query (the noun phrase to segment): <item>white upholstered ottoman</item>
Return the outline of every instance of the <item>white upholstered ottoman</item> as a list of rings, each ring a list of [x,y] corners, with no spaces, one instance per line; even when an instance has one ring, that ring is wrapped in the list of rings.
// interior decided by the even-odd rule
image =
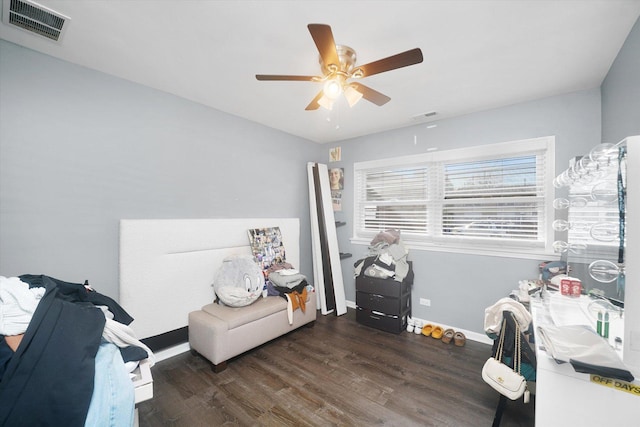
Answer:
[[[307,324],[312,325],[316,318],[317,313],[315,292],[310,292],[307,299],[306,308],[304,313],[299,309],[293,312],[293,324],[289,323],[287,312],[287,302],[284,298],[277,296],[269,296],[265,298],[260,298],[249,306],[234,308],[213,303],[206,305],[200,310],[189,313],[189,342],[191,349],[206,358],[213,364],[212,368],[214,372],[220,372],[226,368],[226,361],[247,351]]]

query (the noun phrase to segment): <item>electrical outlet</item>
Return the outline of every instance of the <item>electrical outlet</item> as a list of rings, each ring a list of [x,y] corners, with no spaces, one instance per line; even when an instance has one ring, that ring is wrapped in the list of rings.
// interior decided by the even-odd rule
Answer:
[[[420,298],[419,303],[420,301],[420,305],[429,306],[431,306],[431,302],[430,299],[422,298]]]

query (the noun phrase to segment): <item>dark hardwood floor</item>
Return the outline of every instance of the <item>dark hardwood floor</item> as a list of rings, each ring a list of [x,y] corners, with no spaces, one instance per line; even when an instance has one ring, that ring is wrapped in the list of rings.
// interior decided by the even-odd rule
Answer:
[[[457,347],[432,338],[405,332],[397,335],[376,330],[356,323],[354,310],[349,309],[347,314],[339,317],[319,315],[314,327],[303,327],[230,361],[226,370],[218,374],[212,373],[209,362],[197,355],[186,353],[158,363],[152,369],[154,380],[154,398],[138,405],[140,426],[470,426],[491,426],[499,396],[481,379],[481,368],[490,354],[490,346],[468,340],[465,347]],[[501,426],[534,426],[534,395],[530,402],[508,401]]]

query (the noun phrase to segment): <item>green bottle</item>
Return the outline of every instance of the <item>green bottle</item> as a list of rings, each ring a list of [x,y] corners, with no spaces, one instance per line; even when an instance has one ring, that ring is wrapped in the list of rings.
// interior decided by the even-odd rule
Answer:
[[[597,334],[600,336],[602,336],[602,322],[603,318],[601,310],[599,313],[598,311],[597,322]]]

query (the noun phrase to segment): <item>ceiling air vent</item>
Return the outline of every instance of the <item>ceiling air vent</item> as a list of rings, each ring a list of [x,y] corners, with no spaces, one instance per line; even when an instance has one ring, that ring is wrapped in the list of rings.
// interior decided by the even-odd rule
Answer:
[[[63,15],[34,2],[26,0],[3,0],[3,21],[5,24],[12,25],[55,41],[59,41],[68,25],[69,18]]]
[[[436,114],[437,116],[437,112],[433,111],[425,113],[423,113],[412,117],[413,120],[420,120],[435,116]]]

